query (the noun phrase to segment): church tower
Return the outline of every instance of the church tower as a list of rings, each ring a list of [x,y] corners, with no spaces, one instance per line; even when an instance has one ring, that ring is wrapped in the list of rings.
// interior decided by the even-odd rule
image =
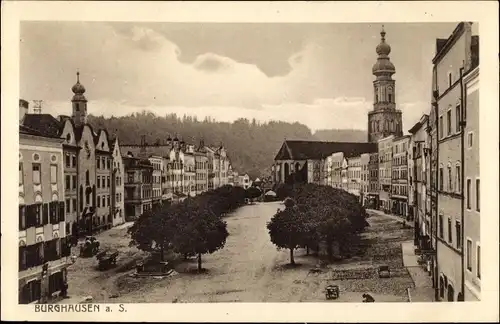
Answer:
[[[77,71],[77,80],[76,84],[72,87],[72,91],[74,95],[72,99],[72,118],[76,126],[80,126],[87,123],[87,100],[84,94],[86,90],[84,86],[80,82],[79,77],[80,73]]]
[[[368,113],[368,142],[376,142],[380,139],[394,134],[397,137],[402,136],[402,112],[396,109],[395,86],[395,80],[392,79],[392,76],[396,71],[394,66],[390,60],[389,55],[391,51],[390,45],[386,43],[385,36],[386,34],[384,28],[382,27],[380,44],[375,48],[378,55],[377,62],[373,65],[372,72],[376,78],[373,83],[374,89],[374,109]]]

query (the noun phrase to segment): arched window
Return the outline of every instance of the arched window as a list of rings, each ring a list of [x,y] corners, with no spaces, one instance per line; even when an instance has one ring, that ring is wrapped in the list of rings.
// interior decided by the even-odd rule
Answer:
[[[450,282],[448,285],[447,294],[447,301],[454,301],[454,289]]]
[[[444,298],[444,288],[445,290],[444,284],[445,286],[444,282],[444,278],[441,276],[440,275],[439,284],[439,294],[440,298]]]
[[[395,130],[394,126],[394,122],[392,119],[390,122],[390,131],[394,131]]]

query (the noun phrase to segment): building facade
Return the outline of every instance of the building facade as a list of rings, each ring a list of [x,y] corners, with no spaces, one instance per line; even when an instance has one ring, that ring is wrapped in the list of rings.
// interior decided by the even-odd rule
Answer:
[[[96,213],[95,222],[92,227],[97,231],[108,229],[112,227],[113,219],[111,202],[112,186],[111,178],[112,174],[112,152],[110,148],[107,132],[101,130],[98,136],[94,137],[95,141],[96,177]]]
[[[467,271],[464,259],[464,224],[466,204],[464,205],[467,182],[464,187],[464,173],[463,169],[465,152],[464,112],[466,91],[464,89],[463,76],[469,73],[478,63],[478,51],[479,41],[477,36],[472,36],[471,23],[462,22],[458,25],[448,39],[437,41],[437,53],[433,60],[433,88],[436,92],[435,101],[435,109],[437,120],[437,130],[438,142],[437,154],[438,158],[437,185],[437,212],[438,218],[436,244],[437,251],[438,299],[444,301],[451,301],[464,300],[465,278]]]
[[[368,153],[363,153],[365,154],[361,154],[360,159],[361,176],[360,191],[360,202],[361,202],[363,206],[368,206],[368,198],[370,182],[369,172],[370,154]]]
[[[428,212],[429,207],[427,190],[428,166],[429,145],[427,139],[427,131],[429,119],[429,115],[423,115],[421,119],[409,130],[411,134],[408,157],[408,186],[408,201],[409,215],[414,218],[415,237],[415,241],[421,249],[430,250],[431,225],[431,218]]]
[[[208,158],[206,154],[199,149],[205,145],[201,142],[200,145],[195,151],[194,154],[195,161],[196,179],[195,178],[196,184],[196,194],[198,195],[204,192],[208,191]],[[231,185],[234,185],[234,180],[231,174]]]
[[[379,208],[385,212],[389,214],[391,210],[392,174],[392,147],[394,138],[393,134],[378,141],[379,173],[378,171],[379,189]]]
[[[360,198],[361,184],[361,156],[354,156],[346,159],[347,165],[347,191]]]
[[[152,208],[156,208],[160,206],[162,202],[162,177],[163,175],[162,170],[163,158],[160,156],[156,156],[152,155],[148,159],[151,164],[153,168],[152,175]]]
[[[392,134],[398,137],[403,135],[402,131],[403,127],[402,122],[402,112],[396,108],[395,87],[395,80],[392,79],[392,75],[396,73],[395,68],[389,57],[391,50],[390,46],[385,39],[386,34],[384,29],[381,30],[381,43],[375,48],[378,55],[377,61],[372,68],[372,73],[376,78],[373,83],[374,89],[374,109],[368,113],[368,142],[378,143],[377,141]]]
[[[464,159],[463,163],[465,186],[464,213],[464,242],[465,246],[464,265],[464,297],[466,301],[476,301],[480,300],[481,290],[481,255],[480,224],[480,192],[479,137],[479,66],[472,68],[470,72],[464,77],[465,91],[465,105],[463,114],[465,123],[464,134],[465,138]]]
[[[379,157],[378,152],[369,154],[368,171],[368,190],[367,194],[368,206],[369,208],[378,209],[380,205],[379,200],[379,181],[378,177],[379,169]]]
[[[66,235],[65,208],[64,166],[63,141],[59,136],[49,137],[38,131],[22,125],[19,128],[19,258],[19,303],[24,304],[48,302],[56,293],[67,290],[67,258],[70,254],[69,242]]]
[[[191,145],[184,148],[184,188],[183,193],[187,196],[192,197],[196,195],[196,167],[194,149]]]
[[[134,220],[148,210],[152,209],[153,167],[149,161],[131,156],[124,156],[123,160],[125,172],[126,175],[124,185],[125,195],[124,200],[125,210],[125,214],[128,221]]]
[[[328,171],[327,159],[331,156],[331,182],[334,187],[341,183],[341,169],[344,157],[350,157],[359,156],[364,153],[372,153],[377,151],[377,144],[373,143],[330,142],[308,141],[296,141],[286,140],[281,147],[275,158],[273,168],[275,183],[285,183],[289,184],[298,183],[310,183],[323,184],[325,177],[329,178]]]
[[[69,156],[70,162],[65,174],[64,183],[71,189],[66,191],[70,200],[70,212],[67,222],[73,237],[91,233],[98,229],[110,228],[110,208],[107,197],[111,193],[107,184],[107,177],[110,173],[110,168],[107,168],[108,161],[111,157],[107,133],[103,130],[94,131],[93,127],[87,122],[87,100],[85,96],[86,89],[81,83],[77,72],[77,80],[71,89],[74,95],[71,100],[72,108],[72,117],[60,116],[58,120],[49,114],[28,114],[25,110],[23,114],[22,125],[49,137],[58,137],[63,139],[63,148],[65,156],[64,166],[66,163],[66,152]],[[97,177],[99,173],[99,186],[101,187],[104,175],[105,188],[100,188],[99,201],[97,197]],[[102,207],[102,199],[105,195],[105,207]],[[104,168],[101,160],[105,157]],[[96,166],[99,160],[99,168]],[[98,201],[100,206],[98,211]]]
[[[124,178],[125,174],[123,161],[122,157],[119,143],[118,138],[111,141],[111,147],[113,163],[112,176],[111,181],[112,185],[111,198],[111,207],[113,218],[113,226],[119,225],[125,222],[124,192]]]
[[[392,166],[391,170],[392,174],[391,193],[391,213],[405,218],[408,217],[408,154],[409,136],[401,136],[403,137],[394,138],[392,148],[393,151],[392,156]]]

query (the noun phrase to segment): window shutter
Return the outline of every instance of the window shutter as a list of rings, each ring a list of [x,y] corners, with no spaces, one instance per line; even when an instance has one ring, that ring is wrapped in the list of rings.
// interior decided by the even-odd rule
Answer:
[[[45,225],[49,223],[49,206],[46,202],[44,205],[43,203],[42,209],[43,221],[43,225]]]
[[[59,217],[58,221],[60,222],[64,222],[65,220],[65,202],[63,201],[64,202],[59,202]]]

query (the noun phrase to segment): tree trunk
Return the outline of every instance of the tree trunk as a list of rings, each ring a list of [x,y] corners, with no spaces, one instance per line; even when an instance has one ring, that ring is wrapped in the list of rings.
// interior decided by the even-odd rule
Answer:
[[[309,247],[310,246],[306,245],[306,255],[309,255]]]
[[[201,253],[198,253],[198,271],[201,271],[202,269],[202,264]]]
[[[184,260],[187,260],[188,258],[188,254],[186,253],[184,253]]]
[[[164,246],[162,243],[160,246],[160,261],[163,262],[164,260]]]
[[[293,248],[290,248],[290,264],[295,265],[293,250]]]
[[[331,262],[332,258],[332,253],[333,255],[332,251],[333,253],[332,248],[332,242],[327,242],[327,247],[326,245],[328,258]]]

